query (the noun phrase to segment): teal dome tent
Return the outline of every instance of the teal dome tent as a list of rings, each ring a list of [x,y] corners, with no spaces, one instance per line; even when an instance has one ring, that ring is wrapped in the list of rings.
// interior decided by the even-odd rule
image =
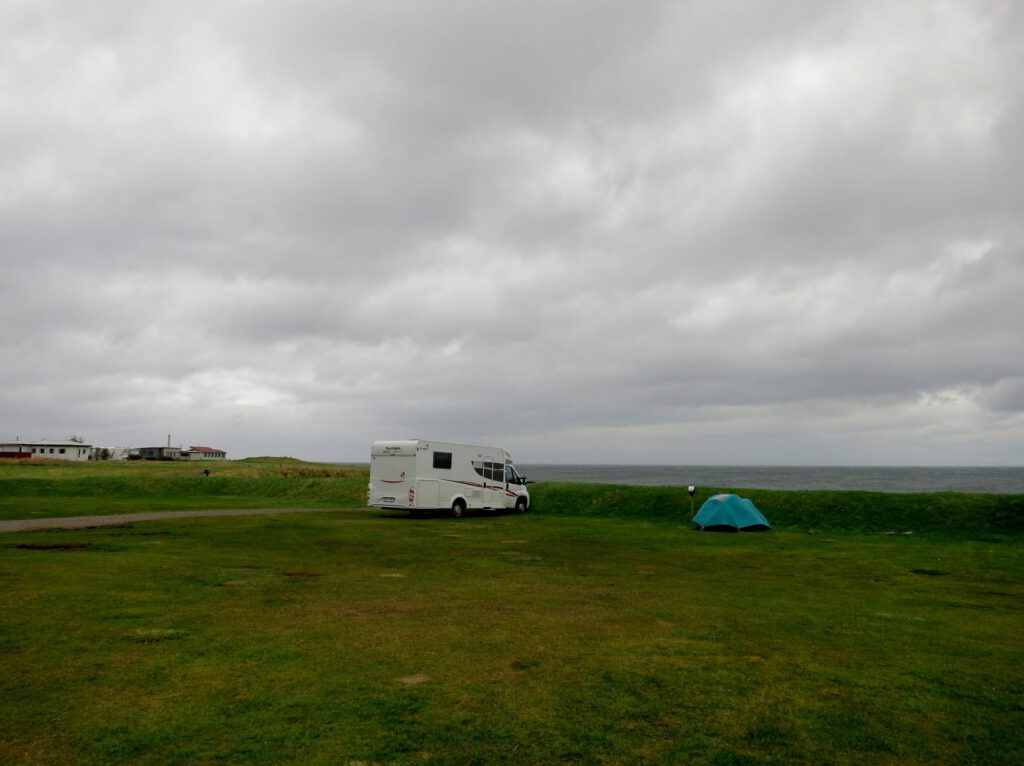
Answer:
[[[732,494],[719,494],[711,497],[701,506],[694,519],[697,528],[703,531],[725,531],[732,532],[769,530],[771,526],[751,500]]]

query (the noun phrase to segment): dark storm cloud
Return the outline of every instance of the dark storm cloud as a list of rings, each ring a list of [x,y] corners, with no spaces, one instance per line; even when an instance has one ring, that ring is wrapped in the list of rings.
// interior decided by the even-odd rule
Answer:
[[[0,10],[0,336],[2,439],[84,432],[97,441],[139,444],[171,432],[243,453],[289,452],[307,457],[362,459],[369,439],[396,435],[507,442],[525,460],[1015,462],[1021,447],[1019,295],[1024,284],[1022,262],[1021,11],[1004,3],[720,3],[439,3],[398,9],[372,2],[119,3],[14,3]]]

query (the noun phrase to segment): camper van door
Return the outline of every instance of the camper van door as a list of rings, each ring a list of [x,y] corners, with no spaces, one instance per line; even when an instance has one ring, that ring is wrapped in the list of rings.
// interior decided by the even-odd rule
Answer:
[[[494,461],[492,456],[485,454],[481,456],[482,465],[476,470],[480,475],[480,480],[483,487],[481,498],[483,507],[488,508],[494,508],[500,500],[496,492],[492,474],[492,468]]]

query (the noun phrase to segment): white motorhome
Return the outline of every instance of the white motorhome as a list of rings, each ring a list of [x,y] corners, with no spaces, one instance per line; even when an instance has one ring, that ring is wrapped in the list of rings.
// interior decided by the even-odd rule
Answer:
[[[374,441],[371,449],[370,480],[368,488],[368,506],[376,508],[406,510],[414,513],[430,510],[449,510],[456,518],[469,509],[513,509],[519,513],[528,510],[530,500],[525,478],[519,475],[508,452],[500,448],[417,440]]]

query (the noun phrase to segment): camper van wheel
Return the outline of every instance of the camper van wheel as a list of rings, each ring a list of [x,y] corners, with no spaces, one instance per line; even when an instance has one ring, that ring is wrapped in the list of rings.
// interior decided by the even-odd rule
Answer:
[[[528,507],[527,502],[525,498],[519,497],[516,502],[515,509],[516,513],[525,513]]]
[[[456,500],[453,504],[452,509],[452,513],[453,517],[458,518],[462,516],[466,508],[464,501],[460,500]]]

